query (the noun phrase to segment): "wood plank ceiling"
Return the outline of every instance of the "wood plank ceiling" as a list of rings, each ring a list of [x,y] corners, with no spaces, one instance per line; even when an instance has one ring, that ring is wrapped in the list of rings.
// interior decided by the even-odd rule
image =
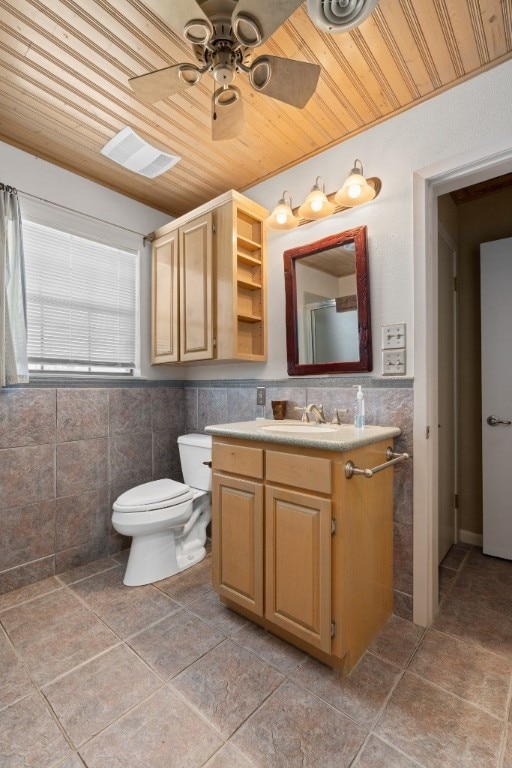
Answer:
[[[382,0],[370,17],[352,32],[330,36],[317,30],[309,18],[304,3],[256,54],[266,53],[320,63],[322,71],[316,94],[301,111],[254,92],[243,75],[235,80],[243,95],[247,128],[241,137],[220,143],[210,139],[210,102],[214,81],[206,74],[197,86],[152,107],[137,100],[128,84],[128,78],[180,62],[194,61],[190,46],[174,34],[138,0],[0,0],[0,139],[172,215],[180,215],[232,187],[242,190],[335,144],[512,56],[512,0]],[[151,142],[183,158],[173,169],[153,180],[131,173],[100,155],[100,148],[126,124]]]

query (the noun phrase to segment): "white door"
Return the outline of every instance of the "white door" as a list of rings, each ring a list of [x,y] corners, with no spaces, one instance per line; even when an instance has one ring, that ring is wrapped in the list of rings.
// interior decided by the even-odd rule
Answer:
[[[456,485],[456,371],[455,363],[456,355],[456,327],[455,256],[454,248],[440,230],[438,241],[438,300],[439,322],[438,355],[438,543],[438,562],[442,560],[452,545],[457,542],[455,501]]]
[[[484,553],[512,560],[512,300],[512,237],[484,244],[480,246],[481,266],[481,298],[482,398],[482,458],[483,480],[483,545]]]

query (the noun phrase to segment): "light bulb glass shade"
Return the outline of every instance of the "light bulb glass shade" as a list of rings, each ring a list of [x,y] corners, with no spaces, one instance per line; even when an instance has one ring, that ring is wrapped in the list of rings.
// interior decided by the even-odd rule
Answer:
[[[336,204],[346,207],[353,207],[371,201],[376,195],[376,189],[368,183],[363,174],[363,169],[360,161],[356,160],[350,173],[340,190],[336,193],[334,199]]]
[[[270,215],[265,220],[265,225],[271,229],[278,230],[290,230],[296,228],[299,224],[299,219],[295,217],[291,208],[291,198],[285,192]]]
[[[325,194],[323,187],[323,181],[321,184],[319,176],[316,182],[306,199],[298,209],[299,216],[307,220],[317,220],[332,214],[335,209],[335,205],[329,201]]]

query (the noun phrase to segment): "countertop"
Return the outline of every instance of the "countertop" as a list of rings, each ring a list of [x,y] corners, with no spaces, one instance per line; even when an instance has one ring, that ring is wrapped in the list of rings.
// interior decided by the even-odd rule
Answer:
[[[204,431],[214,436],[221,436],[289,445],[299,447],[315,448],[341,452],[365,446],[386,439],[391,440],[402,433],[399,427],[367,426],[358,430],[354,426],[345,424],[340,425],[324,424],[325,432],[319,432],[316,424],[308,424],[295,420],[274,420],[258,419],[251,421],[212,425],[207,426]],[[289,427],[290,431],[272,431],[272,427],[280,428]],[[310,428],[312,433],[307,434]]]

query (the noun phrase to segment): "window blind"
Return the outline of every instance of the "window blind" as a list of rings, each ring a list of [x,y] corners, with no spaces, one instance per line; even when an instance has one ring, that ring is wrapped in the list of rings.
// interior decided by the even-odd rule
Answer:
[[[26,274],[29,366],[32,370],[131,373],[135,367],[136,339],[137,254],[88,239],[25,219],[23,226],[23,238]]]

